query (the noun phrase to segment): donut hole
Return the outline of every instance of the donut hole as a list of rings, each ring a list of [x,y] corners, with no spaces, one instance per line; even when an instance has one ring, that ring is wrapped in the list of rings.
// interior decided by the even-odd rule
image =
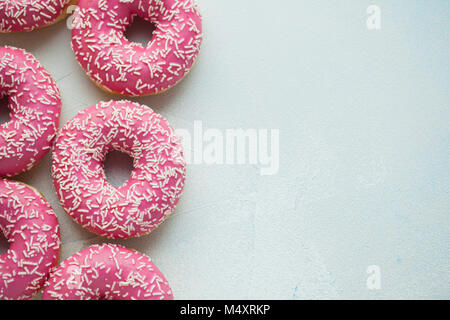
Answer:
[[[148,21],[138,16],[133,18],[131,24],[127,28],[124,34],[127,40],[134,43],[142,45],[145,49],[153,38],[153,33],[156,29],[155,25]]]
[[[0,231],[0,255],[1,255],[7,252],[9,248],[9,243],[3,233],[3,232]]]
[[[122,186],[125,182],[129,180],[132,172],[134,168],[133,164],[133,160],[128,154],[115,150],[111,150],[113,151],[108,152],[105,158],[104,165],[104,169],[107,181],[112,185],[118,188],[118,187]]]
[[[0,125],[7,122],[11,120],[10,114],[9,103],[9,97],[7,96],[5,96],[0,98]]]

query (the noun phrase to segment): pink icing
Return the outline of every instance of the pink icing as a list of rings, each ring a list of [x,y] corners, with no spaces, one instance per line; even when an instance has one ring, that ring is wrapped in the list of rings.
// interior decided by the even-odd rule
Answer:
[[[62,205],[68,214],[79,223],[94,233],[110,238],[126,238],[140,236],[151,232],[172,213],[182,193],[185,179],[185,162],[183,157],[181,143],[167,121],[147,107],[128,101],[110,101],[91,106],[80,113],[63,127],[53,149],[53,164],[52,168],[54,184]],[[107,182],[103,168],[103,162],[107,153],[113,149],[129,154],[134,159],[134,169],[129,180],[118,189]]]
[[[42,298],[44,300],[173,300],[173,296],[168,282],[149,257],[132,250],[116,245],[107,244],[103,245],[95,245],[85,249],[70,257],[54,270],[45,286]]]
[[[2,0],[0,3],[0,32],[5,33],[13,32],[30,31],[45,26],[54,22],[63,13],[66,6],[71,0]]]
[[[8,96],[11,120],[0,125],[0,176],[13,176],[31,168],[37,162],[50,150],[58,128],[61,108],[61,102],[57,86],[49,74],[32,55],[21,49],[9,47],[0,47],[0,97]]]
[[[112,92],[129,96],[138,96],[155,94],[168,89],[173,86],[185,76],[192,66],[198,55],[202,39],[201,17],[193,0],[101,0],[97,1],[87,0],[80,0],[74,19],[74,28],[72,34],[72,46],[78,61],[90,77],[101,87]],[[132,22],[136,15],[154,24],[155,28],[152,39],[145,49],[141,44],[129,42],[124,35],[125,30]]]
[[[0,257],[0,299],[29,299],[42,287],[49,274],[50,270],[56,265],[59,255],[60,242],[59,229],[57,218],[49,204],[37,191],[30,187],[17,182],[0,179],[0,228],[10,244],[9,250]]]

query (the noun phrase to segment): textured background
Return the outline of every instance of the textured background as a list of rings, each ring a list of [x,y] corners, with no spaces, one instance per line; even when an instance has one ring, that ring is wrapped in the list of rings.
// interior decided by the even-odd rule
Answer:
[[[162,95],[132,100],[146,104],[166,117],[174,127],[191,129],[195,120],[202,120],[205,127],[223,130],[230,128],[263,128],[280,130],[280,170],[276,176],[260,176],[258,166],[190,165],[184,194],[174,215],[153,233],[143,238],[117,242],[150,255],[169,280],[178,299],[203,298],[269,298],[282,299],[327,298],[450,298],[449,147],[450,76],[449,65],[450,1],[284,0],[198,0],[204,19],[204,43],[196,66],[181,84]],[[26,34],[0,35],[0,45],[13,45],[32,52],[54,77],[61,91],[63,101],[61,126],[84,108],[100,101],[116,98],[97,89],[77,64],[70,47],[70,32],[63,22],[49,28]],[[82,229],[65,214],[59,204],[51,182],[50,159],[49,155],[33,169],[17,178],[38,188],[47,198],[57,213],[62,227],[62,259],[89,245],[106,241]],[[366,9],[372,3],[382,9],[381,31],[369,31],[366,27]],[[126,177],[127,167],[117,154],[106,164],[112,180]],[[381,270],[381,290],[368,290],[366,268],[376,264]]]

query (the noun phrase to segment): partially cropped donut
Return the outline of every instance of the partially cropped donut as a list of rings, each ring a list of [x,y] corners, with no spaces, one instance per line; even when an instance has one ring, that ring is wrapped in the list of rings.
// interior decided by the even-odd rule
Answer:
[[[98,1],[80,0],[78,8],[74,16],[74,27],[72,33],[72,46],[78,61],[87,74],[100,88],[116,94],[130,96],[141,96],[157,94],[170,88],[179,82],[190,70],[198,56],[202,40],[202,33],[201,16],[193,0],[102,0]],[[137,15],[155,25],[152,39],[145,48],[140,44],[128,41],[124,35],[125,31]]]
[[[10,47],[0,47],[0,98],[5,97],[9,98],[10,120],[0,126],[0,176],[11,177],[31,168],[50,150],[58,128],[61,109],[61,101],[58,89],[53,79],[49,74],[30,53],[25,52],[24,50]]]
[[[67,213],[77,222],[94,233],[110,238],[127,238],[140,236],[151,232],[172,213],[182,193],[185,179],[185,161],[183,156],[181,143],[167,121],[147,107],[128,101],[111,101],[97,104],[82,111],[62,128],[54,146],[52,171],[54,185],[62,205]],[[118,189],[107,182],[103,166],[103,162],[107,153],[113,149],[126,153],[133,158],[134,169],[129,180]]]
[[[67,16],[67,8],[68,6],[77,2],[76,0],[2,0],[0,3],[0,33],[20,32],[25,31],[30,31],[51,25],[61,20]]]
[[[105,244],[103,245],[94,245],[77,253],[64,261],[52,272],[48,281],[45,285],[42,297],[43,300],[173,300],[173,295],[168,282],[160,271],[154,264],[149,257],[127,248],[117,245]]]
[[[48,203],[39,192],[29,186],[16,182],[0,179],[0,229],[9,243],[9,250],[0,257],[0,300],[28,299],[41,289],[51,270],[57,263],[59,255],[60,244],[59,227],[56,215]]]

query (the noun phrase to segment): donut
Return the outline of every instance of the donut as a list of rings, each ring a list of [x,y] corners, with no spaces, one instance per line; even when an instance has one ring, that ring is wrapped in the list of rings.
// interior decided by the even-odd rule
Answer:
[[[82,111],[62,128],[54,146],[52,170],[54,185],[63,208],[74,220],[92,232],[105,237],[115,239],[137,237],[151,232],[172,213],[181,195],[184,186],[186,167],[181,144],[174,131],[165,119],[147,107],[128,101],[110,101],[97,104]],[[113,149],[128,154],[133,160],[134,167],[129,180],[117,188],[108,183],[102,166],[107,153]]]
[[[15,32],[30,31],[49,26],[63,19],[67,16],[67,9],[70,5],[74,4],[78,1],[72,0],[4,0],[0,2],[0,33],[10,33]]]
[[[94,245],[79,252],[64,261],[56,268],[52,272],[44,287],[42,300],[173,300],[173,295],[168,282],[149,257],[130,249],[118,245],[104,244],[102,245]]]
[[[50,150],[58,128],[61,109],[61,101],[59,91],[54,81],[49,74],[30,53],[25,52],[24,50],[11,47],[0,47],[0,98],[7,96],[9,100],[10,120],[0,126],[0,177],[11,177],[31,168]]]
[[[0,179],[0,228],[9,244],[9,250],[0,257],[0,300],[30,299],[34,294],[42,288],[52,268],[56,266],[59,257],[60,243],[59,227],[57,218],[52,208],[39,192],[33,188],[21,183]]]
[[[76,57],[81,66],[92,80],[103,90],[122,96],[142,96],[158,94],[174,86],[186,75],[193,65],[199,53],[202,40],[201,16],[193,0],[101,0],[97,1],[81,0],[74,15],[74,27],[72,31],[72,47]],[[128,41],[123,34],[136,16],[141,17],[156,26],[152,39],[145,48],[140,44]]]

